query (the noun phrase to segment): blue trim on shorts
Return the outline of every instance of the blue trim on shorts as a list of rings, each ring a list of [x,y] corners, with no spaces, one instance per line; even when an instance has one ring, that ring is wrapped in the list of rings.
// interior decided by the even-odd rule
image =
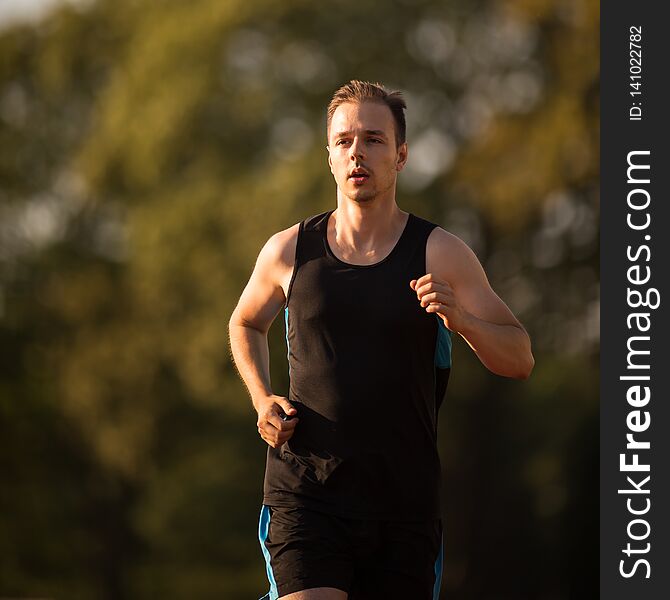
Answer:
[[[435,564],[435,581],[433,591],[433,600],[439,600],[441,586],[441,582],[443,566],[443,549],[444,545],[443,534],[443,529],[442,532],[440,545],[440,549]]]
[[[259,540],[263,554],[266,566],[266,572],[270,586],[269,591],[258,600],[278,600],[279,597],[278,590],[271,564],[271,558],[268,550],[265,545],[265,541],[268,536],[271,515],[268,505],[262,504],[259,520]],[[433,600],[439,600],[443,567],[444,553],[444,536],[442,530],[438,555],[434,566],[435,580],[433,588]]]
[[[258,600],[277,600],[279,596],[277,587],[272,568],[270,555],[268,550],[265,545],[269,530],[270,519],[271,517],[269,507],[263,504],[261,510],[259,520],[259,539],[266,565],[266,571],[270,586],[269,592]]]

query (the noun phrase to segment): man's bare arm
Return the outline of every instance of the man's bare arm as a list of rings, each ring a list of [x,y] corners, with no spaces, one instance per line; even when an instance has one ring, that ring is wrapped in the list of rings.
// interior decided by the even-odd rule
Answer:
[[[267,332],[285,302],[283,284],[290,276],[293,268],[297,231],[297,225],[271,237],[260,252],[253,272],[230,319],[229,330],[231,349],[236,366],[250,394],[253,405],[259,416],[258,425],[259,433],[270,445],[277,447],[290,438],[299,419],[284,422],[280,417],[280,408],[289,416],[296,414],[296,410],[285,397],[273,394],[270,378]]]
[[[479,261],[474,253],[463,241],[440,228],[436,228],[430,235],[427,248],[427,275],[410,283],[427,312],[438,313],[449,328],[462,336],[487,368],[498,375],[522,379],[528,378],[533,368],[534,363],[529,336],[519,321],[493,290]]]

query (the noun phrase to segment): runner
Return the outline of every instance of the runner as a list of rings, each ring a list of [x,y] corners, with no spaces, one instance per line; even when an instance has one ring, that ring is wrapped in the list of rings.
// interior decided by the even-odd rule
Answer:
[[[463,241],[431,222],[400,209],[396,202],[396,181],[408,158],[403,96],[378,84],[353,80],[335,92],[327,111],[328,164],[337,184],[337,208],[309,218],[271,237],[262,250],[229,324],[233,357],[258,415],[257,428],[268,449],[258,533],[271,589],[263,598],[296,600],[393,599],[430,600],[439,596],[442,567],[443,543],[440,495],[441,469],[437,446],[437,416],[450,373],[452,333],[462,336],[490,372],[507,377],[526,379],[535,365],[527,332],[490,286],[476,255]],[[290,381],[288,398],[273,394],[269,372],[268,329],[282,308],[286,327]]]

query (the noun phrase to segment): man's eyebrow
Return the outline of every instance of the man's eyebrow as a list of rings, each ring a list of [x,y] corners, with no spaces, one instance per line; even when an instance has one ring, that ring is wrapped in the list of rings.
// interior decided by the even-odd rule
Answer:
[[[386,134],[381,130],[365,130],[364,134],[371,135],[376,135],[382,137],[386,139]],[[336,133],[335,137],[338,138],[343,137],[349,135],[351,135],[352,131],[341,131],[337,133]]]

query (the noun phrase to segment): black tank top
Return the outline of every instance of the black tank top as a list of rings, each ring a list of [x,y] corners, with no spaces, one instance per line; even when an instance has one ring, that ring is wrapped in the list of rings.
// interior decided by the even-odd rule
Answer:
[[[437,446],[437,414],[447,386],[451,363],[451,335],[438,316],[422,309],[409,282],[425,274],[426,240],[435,225],[410,213],[400,240],[386,258],[372,265],[351,265],[336,258],[326,240],[329,211],[300,222],[293,275],[287,293],[285,316],[290,383],[288,396],[300,419],[292,438],[276,449],[268,446],[263,503],[272,506],[303,507],[348,517],[408,520],[440,518],[441,467]]]

